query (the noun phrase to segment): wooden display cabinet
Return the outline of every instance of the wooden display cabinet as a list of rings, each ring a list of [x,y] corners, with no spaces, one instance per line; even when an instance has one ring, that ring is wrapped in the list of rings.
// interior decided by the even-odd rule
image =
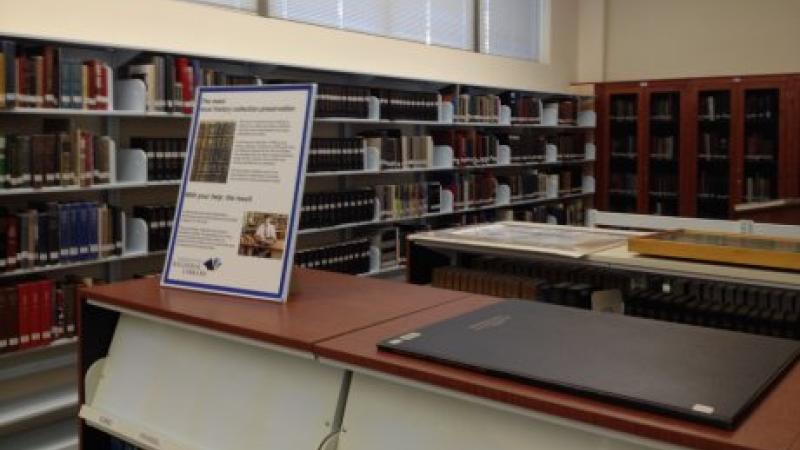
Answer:
[[[800,189],[798,178],[800,171],[800,130],[790,126],[800,121],[800,75],[771,75],[765,76],[702,78],[696,79],[608,83],[597,87],[599,117],[597,206],[602,210],[712,218],[730,218],[736,204],[797,196]],[[631,144],[631,137],[636,148],[635,161],[627,166],[619,162],[620,138]],[[617,110],[625,99],[633,104],[636,117],[626,116],[621,121]],[[636,185],[635,193],[620,187]],[[620,184],[621,180],[633,181],[632,175],[636,183]]]

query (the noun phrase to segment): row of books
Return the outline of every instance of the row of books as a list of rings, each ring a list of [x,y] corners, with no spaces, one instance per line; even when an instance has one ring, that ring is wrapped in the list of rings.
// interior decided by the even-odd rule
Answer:
[[[656,171],[650,174],[650,191],[651,195],[660,196],[662,197],[673,196],[677,198],[678,186],[678,177],[676,172],[671,170],[667,171]]]
[[[611,139],[611,156],[616,158],[635,159],[637,156],[637,139],[635,135],[629,135],[625,136],[616,136]]]
[[[307,168],[307,172],[317,172],[359,170],[364,170],[364,139],[360,137],[353,138],[312,138],[309,152]]]
[[[776,139],[775,135],[769,133],[753,132],[748,134],[745,147],[745,157],[759,157],[767,159],[774,159],[777,153],[776,148]]]
[[[673,135],[668,135],[666,136],[652,136],[651,139],[650,154],[651,158],[672,161],[676,160],[676,145],[675,147],[676,137]]]
[[[508,274],[502,274],[454,266],[436,267],[432,273],[432,280],[431,285],[434,287],[491,296],[506,298],[528,299],[533,300],[537,298],[539,281],[523,276]]]
[[[585,226],[586,222],[586,207],[585,202],[581,199],[574,199],[568,202],[544,205],[521,207],[514,208],[510,211],[511,215],[506,220],[511,220],[566,225]]]
[[[376,204],[375,192],[370,189],[324,193],[308,193],[304,194],[301,210],[300,222],[299,226],[301,229],[326,227],[346,223],[361,222],[373,220],[375,216]]]
[[[699,108],[699,120],[713,121],[724,120],[730,119],[730,94],[723,92],[702,93],[698,104]]]
[[[370,239],[361,239],[332,245],[308,249],[300,250],[296,252],[294,260],[295,265],[306,268],[352,274],[368,273],[370,269]]]
[[[710,160],[716,157],[723,157],[727,159],[729,154],[729,140],[727,133],[723,134],[722,133],[707,131],[709,132],[701,132],[698,149],[698,158]]]
[[[637,120],[637,103],[634,96],[612,96],[609,107],[611,120],[619,122],[624,121],[632,122]]]
[[[143,150],[147,158],[147,181],[158,181],[177,180],[181,179],[186,156],[187,138],[162,138],[140,137],[132,137],[130,140],[130,147]]]
[[[541,99],[526,93],[515,91],[511,91],[501,95],[501,103],[511,108],[511,123],[525,125],[541,123],[542,107],[542,103]]]
[[[776,182],[776,178],[773,171],[765,170],[767,171],[757,171],[754,173],[748,173],[745,175],[744,192],[744,202],[755,202],[773,199],[775,195],[774,188]]]
[[[380,170],[386,170],[410,168],[433,167],[434,143],[432,136],[404,136],[400,130],[373,130],[368,132],[362,133],[367,147],[375,148],[380,150]]]
[[[627,315],[680,323],[793,339],[800,339],[800,313],[796,308],[798,301],[796,292],[766,289],[731,286],[719,288],[723,294],[721,298],[710,298],[701,292],[666,292],[656,289],[645,289],[633,291],[626,297],[625,310]]]
[[[424,231],[428,231],[432,228],[430,224],[397,224],[397,225],[379,230],[372,238],[372,245],[380,250],[380,268],[386,269],[405,264],[407,259],[406,255],[407,243],[407,239],[410,234]]]
[[[711,171],[701,170],[698,174],[698,179],[697,192],[707,198],[716,198],[728,200],[729,182],[728,171],[726,170],[721,173]]]
[[[632,173],[610,173],[610,189],[613,190],[623,192],[636,192],[638,184],[638,179],[636,173]]]
[[[655,94],[651,100],[651,119],[656,120],[673,120],[677,115],[677,108],[678,96],[674,94]]]
[[[97,59],[80,60],[66,58],[62,48],[50,46],[20,44],[11,40],[2,40],[0,44],[0,102],[0,107],[27,107],[66,108],[100,110],[113,109],[113,69],[106,63]]]
[[[499,182],[510,186],[511,196],[511,200],[515,201],[542,197],[547,193],[548,174],[533,170],[529,170],[522,173],[499,177]]]
[[[749,120],[772,120],[778,117],[779,98],[777,90],[767,90],[763,91],[748,91],[745,100],[745,118]]]
[[[454,200],[454,209],[458,210],[485,206],[494,203],[497,194],[498,180],[491,172],[484,172],[482,173],[473,173],[463,174],[457,173],[445,178],[442,188],[451,192]]]
[[[412,92],[388,89],[373,90],[372,95],[376,96],[379,100],[380,108],[380,116],[382,119],[397,120],[414,120],[435,121],[439,121],[439,105],[441,101],[441,97],[438,93],[424,92]]]
[[[15,212],[0,209],[0,270],[10,270],[100,258],[122,253],[123,249],[124,234],[123,217],[121,210],[103,203],[87,202],[71,202],[65,203],[50,202]]]
[[[396,184],[375,186],[375,195],[380,203],[380,220],[385,220],[409,217],[417,217],[429,213],[434,213],[440,211],[442,185],[437,182],[423,182],[419,183]]]
[[[141,206],[134,206],[132,213],[132,217],[142,219],[146,222],[148,230],[148,251],[155,251],[164,250],[168,247],[171,234],[175,209],[175,205],[145,205]]]
[[[544,264],[540,262],[489,256],[482,256],[464,260],[465,267],[482,271],[504,274],[511,274],[545,281],[549,284],[554,285],[561,283],[583,283],[588,284],[600,290],[617,289],[624,293],[630,289],[631,282],[630,277],[618,272],[608,269],[575,265],[567,263],[556,263],[548,262]]]
[[[557,149],[556,160],[572,160],[585,158],[584,140],[579,136],[563,134],[548,137],[531,133],[503,134],[485,133],[474,130],[455,130],[435,131],[431,135],[413,136],[403,135],[402,131],[397,129],[371,130],[353,138],[312,138],[308,172],[351,170],[362,170],[364,166],[364,147],[379,149],[380,159],[379,170],[433,167],[434,145],[449,146],[453,149],[454,164],[458,167],[498,164],[498,147],[505,145],[509,146],[511,163],[543,162],[546,158],[547,145],[552,144]]]
[[[361,118],[365,119],[369,117],[369,100],[371,95],[371,91],[368,87],[349,86],[326,84],[320,84],[317,91],[316,102],[315,117],[320,118],[340,117]]]
[[[168,55],[141,55],[120,69],[120,79],[137,79],[143,81],[146,92],[146,110],[153,111],[180,113],[191,113],[194,105],[194,92],[195,86],[199,86],[202,73],[197,60],[191,60],[185,57],[175,57]]]
[[[28,281],[0,286],[0,353],[10,352],[44,346],[56,340],[75,336],[77,323],[76,310],[77,289],[89,282],[72,277],[61,282],[48,279]]]
[[[498,151],[499,145],[508,144],[508,137],[489,133],[482,133],[475,130],[442,130],[436,131],[432,134],[433,144],[450,146],[453,150],[453,154],[454,164],[459,167],[468,166],[472,166],[497,163]]]
[[[68,133],[0,136],[0,185],[8,189],[27,188],[39,188],[49,186],[89,186],[95,184],[105,184],[115,179],[116,169],[116,144],[109,136],[99,136],[88,131],[77,128]]]

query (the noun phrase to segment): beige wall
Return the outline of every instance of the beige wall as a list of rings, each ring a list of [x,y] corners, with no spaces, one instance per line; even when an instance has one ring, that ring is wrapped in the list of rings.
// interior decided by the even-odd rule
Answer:
[[[606,22],[606,0],[579,0],[578,19],[578,55],[576,80],[583,82],[591,82],[602,81],[604,77]]]
[[[606,80],[611,81],[661,78],[800,72],[800,0],[605,0],[607,4],[605,38],[606,42],[604,71]]]
[[[213,7],[172,0],[0,0],[0,34],[38,37],[67,41],[99,43],[115,46],[150,49],[206,56],[367,73],[392,76],[547,91],[567,91],[576,77],[577,53],[577,0],[552,0],[552,33],[548,64],[539,64],[515,59],[482,55],[471,52],[448,49],[248,15]]]

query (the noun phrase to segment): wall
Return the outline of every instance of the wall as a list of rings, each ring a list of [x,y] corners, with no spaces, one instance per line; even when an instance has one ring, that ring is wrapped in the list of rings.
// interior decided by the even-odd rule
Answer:
[[[578,11],[578,31],[577,80],[584,82],[591,82],[602,81],[604,77],[606,42],[606,0],[579,0]]]
[[[800,72],[800,52],[797,47],[800,42],[800,0],[593,0],[607,3],[606,16],[604,76],[607,81],[684,77]],[[580,81],[596,81],[588,78]]]
[[[98,43],[113,46],[149,49],[201,56],[233,59],[410,78],[559,92],[567,91],[576,74],[577,48],[577,0],[552,0],[552,33],[548,64],[541,64],[372,36],[244,14],[219,8],[173,0],[1,0],[0,5],[0,35],[37,37],[64,41]]]

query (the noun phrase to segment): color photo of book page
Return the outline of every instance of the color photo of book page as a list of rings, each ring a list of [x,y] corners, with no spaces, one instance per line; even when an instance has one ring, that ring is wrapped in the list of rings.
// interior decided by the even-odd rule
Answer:
[[[161,285],[285,302],[287,298],[303,192],[303,183],[313,121],[316,84],[286,85],[211,87],[199,87],[189,139],[187,161],[181,186],[173,229]]]
[[[629,237],[642,235],[642,233],[570,226],[507,221],[493,224],[472,226],[428,232],[410,237],[427,242],[445,242],[487,248],[495,248],[543,253],[579,258],[595,252],[626,244]]]

